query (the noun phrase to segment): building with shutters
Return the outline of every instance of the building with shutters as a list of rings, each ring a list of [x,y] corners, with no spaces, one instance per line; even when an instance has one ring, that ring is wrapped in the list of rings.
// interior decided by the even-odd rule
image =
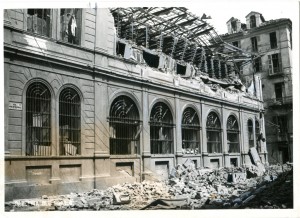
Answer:
[[[233,17],[226,23],[228,28],[228,33],[222,36],[223,40],[239,48],[252,54],[253,59],[253,63],[237,62],[237,65],[239,65],[240,75],[246,86],[251,88],[251,84],[254,75],[261,77],[265,114],[266,141],[268,149],[269,162],[273,164],[289,162],[293,162],[293,115],[292,70],[292,22],[288,19],[279,19],[266,21],[261,13],[251,11],[246,17],[246,24],[241,23],[239,19]]]
[[[95,188],[101,188],[118,183],[160,179],[166,179],[173,167],[190,159],[199,167],[209,167],[213,168],[251,165],[251,160],[248,152],[251,147],[257,147],[262,163],[268,163],[267,151],[263,141],[258,148],[257,138],[261,132],[265,135],[262,97],[259,78],[256,78],[256,92],[247,93],[237,74],[234,64],[215,51],[222,48],[223,43],[211,26],[184,8],[124,8],[104,9],[4,9],[4,68],[5,92],[5,200],[63,193],[86,191]]]

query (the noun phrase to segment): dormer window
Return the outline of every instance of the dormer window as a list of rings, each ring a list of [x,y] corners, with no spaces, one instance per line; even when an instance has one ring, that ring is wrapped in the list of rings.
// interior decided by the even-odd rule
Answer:
[[[256,19],[255,15],[251,15],[253,16],[250,16],[250,28],[255,28],[256,26]]]
[[[235,32],[237,32],[237,25],[236,21],[232,21],[231,24],[233,34]]]

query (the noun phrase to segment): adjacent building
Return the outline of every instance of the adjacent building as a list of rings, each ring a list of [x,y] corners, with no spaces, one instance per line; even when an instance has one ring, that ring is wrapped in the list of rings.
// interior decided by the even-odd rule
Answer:
[[[125,8],[104,9],[14,9],[4,10],[4,64],[5,94],[5,196],[6,200],[14,198],[27,198],[36,196],[77,192],[104,187],[118,183],[160,179],[166,179],[173,167],[190,159],[199,167],[211,167],[250,166],[249,149],[260,144],[259,155],[263,163],[268,163],[266,146],[264,142],[257,139],[260,133],[265,134],[263,108],[259,76],[255,77],[256,87],[255,93],[247,93],[243,84],[240,80],[232,63],[213,52],[216,47],[220,47],[222,43],[211,26],[184,8]]]
[[[269,162],[273,164],[289,162],[293,161],[293,116],[292,72],[292,22],[288,19],[279,19],[266,21],[261,13],[251,11],[246,17],[246,24],[241,23],[239,19],[232,17],[227,23],[228,33],[222,36],[223,40],[245,51],[252,55],[252,62],[238,61],[236,62],[239,67],[241,78],[250,91],[257,87],[251,85],[254,76],[259,76],[262,83],[262,90],[264,103],[265,115],[266,141],[268,149]]]

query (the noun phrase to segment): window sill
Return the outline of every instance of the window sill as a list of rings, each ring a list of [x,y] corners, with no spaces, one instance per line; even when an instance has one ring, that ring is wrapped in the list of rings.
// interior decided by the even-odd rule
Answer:
[[[136,154],[134,155],[131,154],[127,155],[110,155],[110,159],[139,159],[140,157],[140,155]]]
[[[156,158],[154,157],[161,158],[173,158],[176,156],[173,154],[151,154],[151,157]]]

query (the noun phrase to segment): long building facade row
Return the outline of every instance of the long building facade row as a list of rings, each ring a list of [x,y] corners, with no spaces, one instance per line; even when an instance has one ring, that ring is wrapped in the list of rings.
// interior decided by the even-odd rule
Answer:
[[[5,199],[32,197],[44,194],[59,194],[105,187],[113,184],[146,180],[166,179],[173,167],[190,159],[199,167],[207,167],[211,168],[252,165],[248,150],[255,146],[263,163],[268,163],[266,145],[261,138],[265,135],[263,107],[259,77],[255,77],[256,85],[256,95],[252,95],[239,88],[241,84],[227,84],[220,78],[203,73],[196,73],[187,77],[173,70],[162,70],[150,65],[147,53],[138,60],[124,57],[125,52],[120,55],[117,47],[126,39],[118,39],[113,14],[107,9],[81,9],[81,38],[69,38],[64,41],[55,40],[49,36],[55,36],[52,28],[48,36],[28,31],[28,23],[20,24],[24,17],[34,19],[32,8],[31,9],[6,10],[4,32],[5,118]],[[51,9],[51,15],[60,13],[58,9]],[[91,29],[91,21],[94,21],[94,30]],[[188,64],[180,62],[184,67],[189,68]],[[88,34],[95,40],[90,40]]]

